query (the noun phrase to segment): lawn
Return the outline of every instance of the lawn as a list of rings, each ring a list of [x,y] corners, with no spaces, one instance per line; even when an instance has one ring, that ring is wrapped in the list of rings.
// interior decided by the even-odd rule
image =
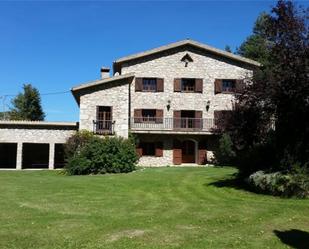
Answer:
[[[150,168],[127,174],[87,176],[65,176],[56,171],[0,171],[0,248],[36,248],[40,249],[89,248],[148,248],[272,248],[287,248],[290,244],[297,248],[309,248],[309,200],[284,199],[263,195],[259,195],[237,188],[226,186],[222,180],[230,178],[235,171],[233,168],[178,168]]]

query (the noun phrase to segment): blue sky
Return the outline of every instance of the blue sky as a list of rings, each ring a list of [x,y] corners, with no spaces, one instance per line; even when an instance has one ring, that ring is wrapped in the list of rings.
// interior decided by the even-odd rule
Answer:
[[[106,1],[83,2],[63,1],[25,1],[21,2],[0,2],[0,96],[6,94],[17,94],[24,83],[31,83],[42,93],[69,91],[72,86],[99,78],[101,66],[111,66],[113,61],[117,58],[187,38],[193,39],[222,49],[228,44],[234,50],[251,32],[253,23],[260,12],[269,11],[276,2],[272,1],[163,1],[156,2],[142,1],[137,2],[125,1],[110,2]],[[50,121],[78,121],[78,106],[70,93],[54,95],[42,95],[42,104],[47,115],[46,119]],[[8,97],[5,104],[11,104]],[[0,111],[2,111],[2,103],[0,103]]]

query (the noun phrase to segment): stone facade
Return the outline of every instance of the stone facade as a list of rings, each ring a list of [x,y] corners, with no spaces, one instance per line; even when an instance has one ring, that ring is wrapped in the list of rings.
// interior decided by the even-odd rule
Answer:
[[[97,88],[93,91],[88,91],[81,94],[80,99],[80,130],[85,129],[86,130],[93,131],[93,123],[96,119],[96,110],[97,106],[108,106],[112,107],[112,118],[114,122],[114,129],[115,135],[120,136],[127,138],[128,137],[129,123],[129,90],[130,84],[124,80],[121,81],[113,82],[104,85]]]
[[[212,56],[206,53],[202,53],[193,49],[186,49],[182,48],[160,54],[145,58],[139,59],[133,62],[125,63],[122,68],[122,74],[134,72],[135,77],[153,77],[164,78],[164,92],[135,92],[135,84],[132,84],[131,91],[131,118],[135,109],[141,108],[148,109],[164,109],[164,117],[173,117],[173,110],[192,110],[203,111],[203,118],[213,118],[213,114],[215,110],[231,110],[234,98],[234,94],[226,94],[222,93],[218,94],[214,94],[214,82],[216,78],[223,79],[242,79],[249,78],[252,74],[252,70],[245,66],[222,58]],[[174,92],[174,78],[203,78],[203,93],[188,93]],[[189,63],[185,68],[185,63],[180,60],[188,53],[194,61]],[[166,106],[169,99],[171,102],[171,107],[168,112]],[[206,111],[206,102],[210,100],[210,109]]]
[[[34,144],[49,144],[49,161],[48,165],[49,169],[54,169],[54,162],[55,144],[64,144],[68,138],[74,134],[78,129],[77,123],[50,123],[46,122],[12,121],[0,121],[0,144],[13,143],[17,143],[16,160],[16,169],[22,169],[23,156],[23,144],[27,143]],[[35,151],[32,153],[36,153]]]

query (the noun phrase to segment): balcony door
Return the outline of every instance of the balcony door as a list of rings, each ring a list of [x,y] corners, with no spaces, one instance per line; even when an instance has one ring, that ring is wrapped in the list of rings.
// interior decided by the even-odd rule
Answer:
[[[97,123],[96,121],[97,126],[96,128],[97,132],[102,133],[104,133],[110,131],[112,128],[112,107],[108,106],[98,106],[97,109]]]
[[[174,127],[175,129],[186,130],[201,130],[202,128],[202,111],[182,110],[180,111],[174,111]]]

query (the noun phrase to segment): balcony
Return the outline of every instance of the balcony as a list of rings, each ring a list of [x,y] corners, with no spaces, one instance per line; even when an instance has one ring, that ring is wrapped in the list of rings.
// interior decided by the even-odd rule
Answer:
[[[93,131],[95,134],[102,135],[113,135],[114,133],[114,124],[115,122],[111,120],[93,120]]]
[[[130,117],[130,123],[131,131],[137,133],[179,133],[202,134],[208,134],[212,133],[216,126],[213,119],[209,118],[170,118],[138,117]]]

